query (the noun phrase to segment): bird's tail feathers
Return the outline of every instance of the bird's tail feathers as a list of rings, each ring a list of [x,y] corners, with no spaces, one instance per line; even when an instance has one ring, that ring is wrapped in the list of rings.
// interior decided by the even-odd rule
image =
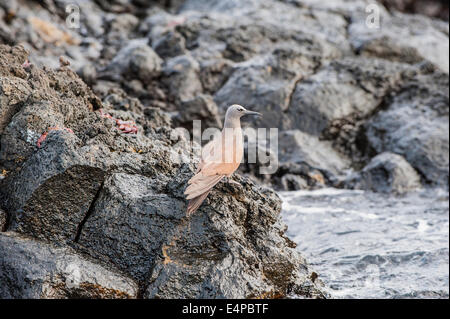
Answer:
[[[216,175],[208,176],[196,175],[191,179],[192,181],[186,189],[184,193],[184,194],[188,196],[185,198],[190,199],[192,199],[197,197],[206,192],[216,185],[224,176],[225,175]]]
[[[206,198],[210,192],[210,190],[190,200],[189,201],[186,213],[188,217],[192,214],[199,208],[202,203]]]

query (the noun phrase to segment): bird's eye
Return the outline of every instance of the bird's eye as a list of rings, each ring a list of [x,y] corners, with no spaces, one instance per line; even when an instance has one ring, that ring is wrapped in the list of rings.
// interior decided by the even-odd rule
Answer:
[[[242,109],[239,109],[240,112],[244,111],[244,109],[240,108]]]

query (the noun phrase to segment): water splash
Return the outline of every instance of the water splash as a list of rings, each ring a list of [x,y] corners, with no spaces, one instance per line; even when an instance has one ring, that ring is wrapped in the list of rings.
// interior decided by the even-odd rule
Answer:
[[[418,191],[399,197],[360,191],[333,189],[322,189],[313,191],[280,192],[280,196],[283,200],[282,215],[288,226],[288,236],[298,244],[298,248],[305,256],[326,284],[332,297],[343,298],[449,298],[449,197],[447,191],[438,189]]]

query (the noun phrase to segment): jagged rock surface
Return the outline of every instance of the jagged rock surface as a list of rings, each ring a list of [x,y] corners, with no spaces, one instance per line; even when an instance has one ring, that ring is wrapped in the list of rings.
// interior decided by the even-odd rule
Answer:
[[[25,68],[22,79],[30,91],[5,127],[1,139],[1,166],[9,168],[6,177],[0,180],[1,207],[8,212],[7,232],[1,238],[3,276],[0,277],[3,298],[121,297],[137,297],[137,286],[141,296],[148,298],[189,298],[314,297],[324,297],[318,282],[312,282],[306,261],[294,249],[295,244],[284,235],[286,228],[280,221],[281,201],[272,190],[259,187],[247,179],[236,176],[242,186],[238,188],[225,184],[219,186],[195,215],[190,218],[185,216],[186,203],[183,192],[194,171],[193,163],[185,160],[192,156],[186,140],[173,140],[169,117],[157,109],[145,108],[139,102],[125,96],[120,90],[112,92],[104,98],[104,104],[94,96],[88,87],[67,67],[42,70],[33,66]],[[11,61],[10,70],[20,69],[22,60],[14,61],[14,51],[26,52],[18,47],[0,46],[1,57]],[[134,121],[138,128],[138,134],[124,134],[117,126],[115,118]],[[81,283],[75,287],[67,287],[67,268],[82,268]],[[11,279],[19,273],[23,286]],[[4,72],[4,77],[15,79],[15,73]],[[18,92],[21,88],[10,86],[12,92]],[[88,263],[81,256],[90,256]]]
[[[366,23],[368,0],[260,0],[94,1],[72,0],[44,1],[0,0],[0,42],[10,46],[0,46],[0,207],[3,228],[47,242],[66,244],[132,280],[139,286],[139,297],[215,297],[284,296],[289,295],[322,296],[320,289],[309,279],[305,264],[278,230],[283,229],[278,220],[280,205],[274,193],[255,186],[263,182],[284,190],[330,187],[367,187],[347,176],[364,177],[372,164],[380,159],[377,155],[388,152],[399,155],[378,164],[388,169],[392,184],[368,188],[378,191],[413,190],[419,174],[420,186],[448,188],[449,168],[448,23],[418,15],[409,15],[387,10],[378,4],[381,28],[368,28]],[[241,190],[221,183],[190,223],[182,216],[184,183],[195,169],[193,165],[182,165],[179,159],[190,157],[189,141],[170,126],[180,126],[191,129],[190,120],[201,119],[205,126],[221,127],[226,106],[237,103],[264,114],[262,118],[248,121],[251,126],[279,129],[280,153],[263,141],[247,141],[246,145],[256,148],[278,167],[266,174],[260,169],[267,165],[262,157],[241,166],[240,172],[258,183],[236,177],[244,184]],[[78,29],[66,23],[66,6],[76,4],[82,12]],[[138,135],[128,135],[121,132],[114,119],[136,122]],[[226,281],[227,276],[241,274],[244,281]],[[127,221],[113,219],[109,214],[127,216]],[[396,168],[409,166],[407,175]],[[190,257],[187,251],[199,257],[202,263]],[[57,62],[62,54],[69,64]],[[125,233],[122,237],[114,230],[117,226]],[[121,200],[133,202],[132,206],[126,207]],[[201,232],[194,236],[189,227]],[[211,239],[216,246],[205,245]],[[108,200],[118,204],[111,208]],[[148,234],[158,238],[154,243]]]
[[[28,299],[49,298],[53,299],[78,298],[127,299],[136,298],[138,291],[138,286],[127,277],[111,271],[81,256],[69,247],[59,247],[29,238],[24,237],[11,232],[0,233],[0,247],[2,248],[0,256],[0,297],[8,299]]]
[[[380,154],[373,158],[369,164],[356,176],[350,177],[348,182],[352,187],[362,189],[385,193],[392,193],[401,194],[420,188],[420,177],[407,161],[402,156],[392,153],[386,152]]]

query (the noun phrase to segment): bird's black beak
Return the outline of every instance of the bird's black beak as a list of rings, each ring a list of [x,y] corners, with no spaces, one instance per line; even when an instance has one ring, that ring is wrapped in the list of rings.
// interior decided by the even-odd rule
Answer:
[[[258,116],[262,116],[262,114],[257,112],[256,112],[245,110],[244,115],[251,115]]]

